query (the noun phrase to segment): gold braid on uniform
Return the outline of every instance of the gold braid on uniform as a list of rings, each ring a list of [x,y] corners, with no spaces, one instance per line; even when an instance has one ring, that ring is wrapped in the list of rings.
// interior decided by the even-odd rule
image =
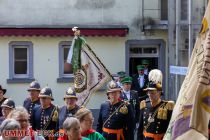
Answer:
[[[124,114],[128,114],[128,110],[127,105],[128,107],[129,103],[128,101],[123,101],[123,105],[124,104],[119,110],[120,113]]]
[[[58,107],[56,105],[54,112],[53,111],[52,121],[57,122],[58,118]]]
[[[142,100],[140,103],[140,109],[142,109],[146,107],[146,100]]]
[[[158,119],[167,120],[168,109],[169,110],[171,110],[169,111],[173,110],[174,104],[174,102],[172,101],[165,101],[165,105],[159,108],[158,110],[157,117]]]
[[[163,114],[163,108],[162,107],[158,109],[157,117],[158,119],[162,119],[163,117],[162,118]]]
[[[173,110],[175,104],[174,101],[167,101],[166,108],[169,110]]]

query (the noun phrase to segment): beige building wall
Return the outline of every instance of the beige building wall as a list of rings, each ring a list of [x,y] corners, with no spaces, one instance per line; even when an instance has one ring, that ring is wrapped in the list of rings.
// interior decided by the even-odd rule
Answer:
[[[48,86],[52,88],[54,99],[55,99],[54,104],[61,105],[63,104],[63,96],[66,90],[70,83],[57,83],[57,78],[59,78],[59,52],[58,54],[59,46],[59,42],[72,40],[72,37],[13,37],[0,37],[0,58],[1,56],[0,62],[1,66],[0,75],[0,83],[3,87],[7,89],[7,93],[5,95],[14,99],[17,105],[22,105],[23,101],[27,96],[27,89],[30,83],[19,83],[15,84],[11,83],[7,84],[7,80],[9,77],[9,41],[31,41],[33,44],[33,48],[34,72],[34,78],[40,82],[41,87]],[[125,44],[126,38],[120,37],[85,37],[88,43],[96,54],[101,60],[107,68],[112,74],[120,70],[124,70],[125,66]],[[94,109],[99,107],[102,101],[106,100],[106,95],[103,91],[102,93],[98,94],[92,98],[87,106]]]

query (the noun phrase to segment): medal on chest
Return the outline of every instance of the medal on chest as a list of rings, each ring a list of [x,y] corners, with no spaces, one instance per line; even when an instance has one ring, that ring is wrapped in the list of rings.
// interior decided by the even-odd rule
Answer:
[[[154,122],[154,118],[153,118],[151,113],[149,113],[148,123],[149,122],[150,123]]]
[[[45,116],[44,119],[43,125],[44,123],[44,125],[48,122],[49,118],[49,116]]]

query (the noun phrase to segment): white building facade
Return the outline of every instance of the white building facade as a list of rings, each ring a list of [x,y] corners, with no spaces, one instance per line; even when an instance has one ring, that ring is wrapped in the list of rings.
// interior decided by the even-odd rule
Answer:
[[[52,89],[55,100],[54,104],[63,105],[63,96],[68,86],[72,85],[73,79],[72,74],[64,73],[63,65],[73,38],[73,34],[71,30],[72,26],[78,26],[88,43],[96,54],[99,57],[111,74],[115,74],[119,71],[125,71],[129,76],[137,72],[136,67],[142,59],[146,59],[150,60],[152,68],[158,68],[162,70],[164,75],[164,91],[168,91],[168,47],[167,18],[167,10],[163,6],[164,1],[150,0],[145,1],[141,0],[135,0],[131,1],[123,0],[57,0],[43,0],[39,2],[35,0],[24,0],[20,1],[8,0],[2,0],[0,7],[0,63],[1,67],[0,74],[0,84],[7,89],[6,96],[13,98],[18,105],[22,105],[23,101],[27,96],[27,89],[31,81],[36,80],[41,84],[41,88],[48,85]],[[104,91],[94,94],[87,106],[93,109],[97,109],[106,98],[106,93]],[[149,8],[154,10],[148,10]]]

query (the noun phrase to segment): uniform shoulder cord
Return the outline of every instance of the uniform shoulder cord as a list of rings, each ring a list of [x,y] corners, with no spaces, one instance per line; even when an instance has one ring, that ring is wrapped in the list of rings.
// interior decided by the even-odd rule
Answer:
[[[159,108],[163,107],[165,104],[165,102],[161,104],[155,111],[151,117],[151,119],[154,119],[157,113]],[[150,126],[151,122],[150,122],[145,126],[144,131],[146,131],[149,126]]]
[[[109,117],[104,123],[103,126],[104,127],[108,120],[117,112],[120,107],[122,107],[122,105],[126,104],[124,103],[120,105]]]
[[[54,108],[46,124],[47,125],[45,125],[43,130],[47,130],[46,129],[50,123],[51,118],[52,119],[54,112],[56,109],[56,107],[54,107]]]

